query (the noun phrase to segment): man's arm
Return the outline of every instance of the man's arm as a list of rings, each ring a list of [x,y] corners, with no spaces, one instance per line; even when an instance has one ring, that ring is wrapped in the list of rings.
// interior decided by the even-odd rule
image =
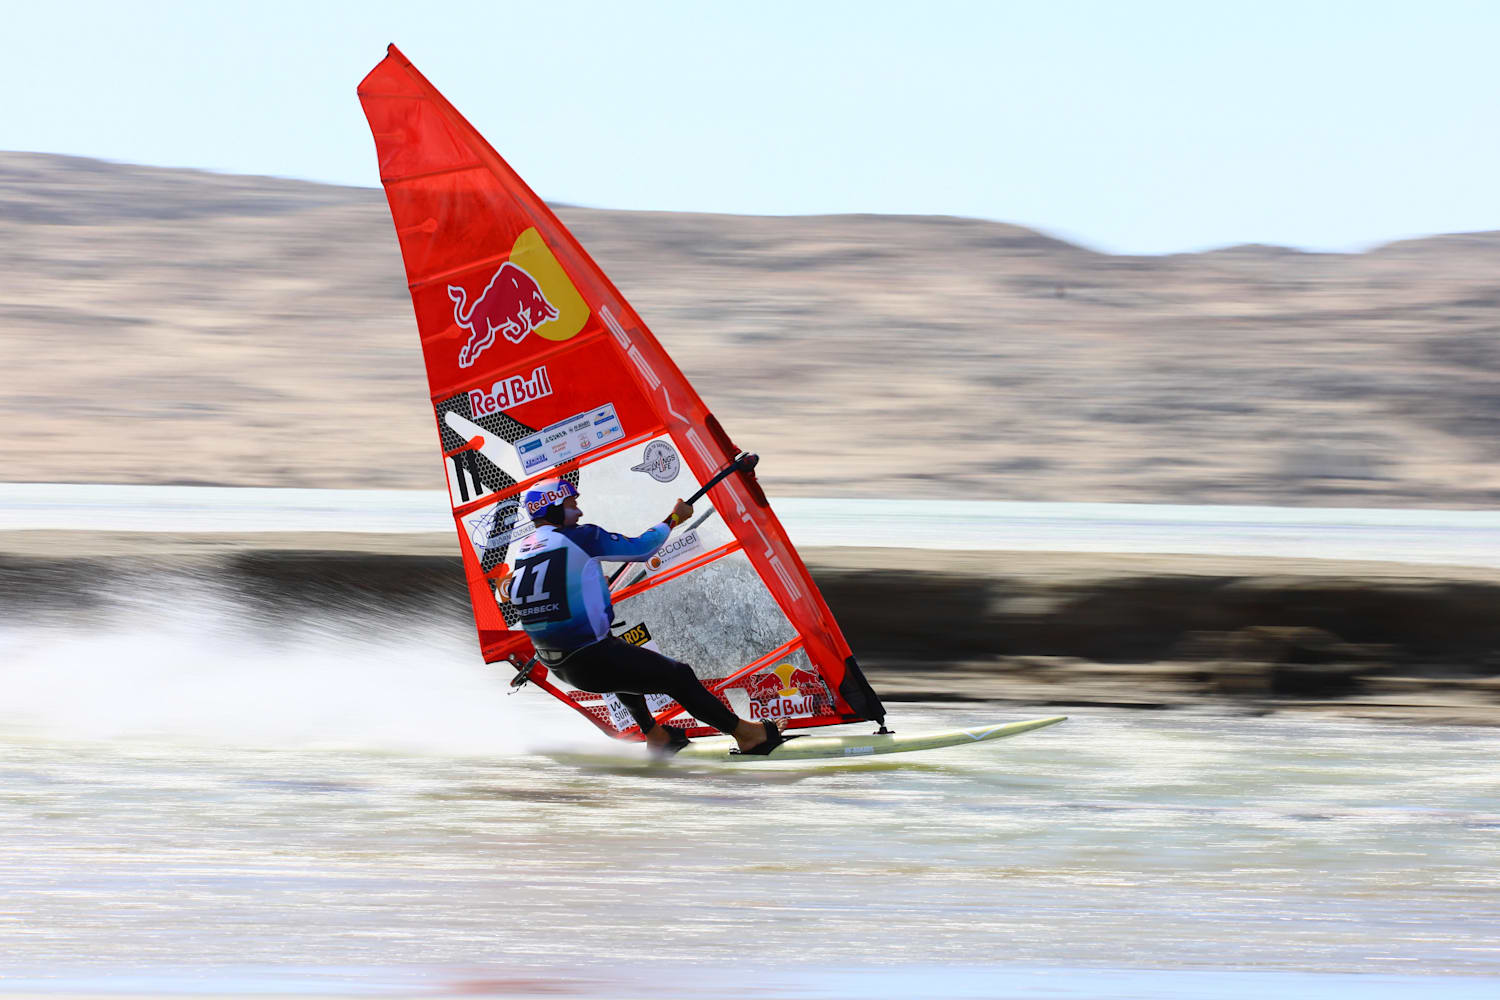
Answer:
[[[666,541],[671,531],[664,521],[634,538],[611,532],[607,532],[595,525],[585,525],[569,533],[569,538],[591,557],[621,562],[643,561],[655,553]]]
[[[584,525],[569,534],[570,539],[592,557],[621,562],[645,561],[666,542],[672,528],[692,515],[692,507],[679,499],[672,513],[661,522],[634,538],[611,532],[607,532],[595,525]]]

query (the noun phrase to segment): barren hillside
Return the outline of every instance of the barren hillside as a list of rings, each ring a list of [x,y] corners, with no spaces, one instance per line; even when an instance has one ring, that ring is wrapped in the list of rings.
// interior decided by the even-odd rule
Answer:
[[[1500,503],[1500,233],[1437,236],[1347,256],[1248,246],[1189,256],[1127,257],[1099,254],[1012,225],[954,218],[857,216],[772,218],[621,212],[562,207],[558,212],[643,315],[739,443],[762,453],[762,478],[774,494],[1167,502],[1482,507]],[[380,191],[114,164],[42,154],[0,153],[0,479],[435,489],[442,483],[415,328],[391,225]]]

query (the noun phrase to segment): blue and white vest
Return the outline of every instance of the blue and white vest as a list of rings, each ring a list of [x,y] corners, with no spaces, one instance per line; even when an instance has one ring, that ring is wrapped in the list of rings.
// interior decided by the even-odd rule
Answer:
[[[663,522],[632,539],[588,523],[566,528],[543,523],[519,547],[508,589],[509,600],[519,615],[519,621],[539,651],[567,652],[606,638],[614,614],[608,586],[599,563],[602,558],[617,562],[644,561],[660,549],[667,539],[671,529]]]

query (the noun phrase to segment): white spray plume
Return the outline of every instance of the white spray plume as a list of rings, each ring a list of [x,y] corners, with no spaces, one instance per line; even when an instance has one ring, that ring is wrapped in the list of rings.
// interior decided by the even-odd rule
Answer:
[[[275,749],[334,747],[378,751],[456,755],[507,755],[563,746],[597,746],[600,738],[585,721],[534,689],[508,697],[509,667],[483,664],[472,636],[448,625],[405,618],[362,628],[332,619],[285,626],[247,623],[245,609],[227,600],[164,594],[137,600],[123,621],[93,631],[11,623],[0,630],[0,731],[22,729],[40,738],[91,741],[154,740]]]

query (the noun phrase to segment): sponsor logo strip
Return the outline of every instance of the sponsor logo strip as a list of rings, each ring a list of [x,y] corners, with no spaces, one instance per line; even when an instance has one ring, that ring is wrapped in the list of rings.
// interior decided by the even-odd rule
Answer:
[[[611,402],[553,424],[515,442],[515,448],[520,458],[523,472],[529,476],[572,460],[597,448],[624,439],[625,433]]]
[[[637,447],[663,433],[663,429],[659,427],[638,436],[597,449],[589,453],[585,462],[571,463],[556,469],[546,470],[521,480],[515,485],[454,508],[455,515],[465,515],[500,498],[517,497],[541,480],[565,474],[574,470],[583,468],[623,451]]]

